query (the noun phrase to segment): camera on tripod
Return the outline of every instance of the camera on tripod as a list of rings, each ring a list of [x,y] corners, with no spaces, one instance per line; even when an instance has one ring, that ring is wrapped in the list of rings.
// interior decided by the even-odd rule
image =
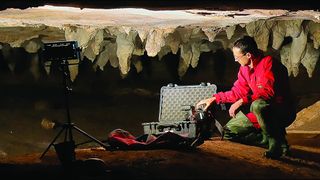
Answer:
[[[74,81],[76,77],[78,74],[78,65],[80,64],[81,60],[80,54],[81,50],[78,46],[78,42],[76,41],[59,41],[61,42],[56,42],[44,43],[40,55],[41,62],[44,68],[44,69],[48,75],[52,73],[52,71],[58,70],[63,71],[68,71],[68,76],[69,74],[68,80]],[[64,70],[61,69],[64,68],[68,68]]]
[[[108,148],[108,145],[102,142],[78,127],[73,123],[71,122],[71,118],[69,104],[69,96],[72,89],[69,87],[70,83],[70,74],[69,65],[75,65],[79,64],[80,60],[80,49],[76,41],[66,41],[64,42],[60,42],[44,43],[43,49],[41,56],[43,60],[41,61],[46,65],[53,67],[53,65],[57,65],[63,76],[62,80],[62,84],[64,91],[64,99],[66,111],[66,122],[63,124],[59,124],[60,130],[58,133],[48,146],[41,156],[40,159],[44,157],[44,156],[51,146],[55,147],[57,154],[62,163],[62,164],[69,165],[75,161],[75,148],[79,145],[84,143],[76,144],[73,138],[73,134],[72,130],[74,130],[90,139],[106,149]],[[64,131],[64,141],[60,143],[55,143],[58,139]],[[42,124],[47,125],[54,127],[56,123],[43,121]],[[76,63],[71,61],[76,60]]]
[[[80,49],[78,46],[78,45],[77,41],[61,41],[63,42],[58,42],[44,43],[44,45],[42,49],[42,57],[44,61],[57,61],[66,60],[79,59],[80,61]]]

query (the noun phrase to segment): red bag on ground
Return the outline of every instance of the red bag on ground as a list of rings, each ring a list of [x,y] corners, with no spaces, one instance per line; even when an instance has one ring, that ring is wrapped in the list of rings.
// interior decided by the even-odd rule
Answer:
[[[113,149],[132,149],[130,150],[136,149],[134,150],[143,149],[147,149],[168,148],[181,148],[179,147],[187,148],[190,143],[189,141],[190,139],[186,137],[170,132],[166,132],[162,134],[159,135],[145,134],[139,137],[136,137],[131,134],[127,131],[120,129],[114,129],[108,136],[107,142],[111,147]]]

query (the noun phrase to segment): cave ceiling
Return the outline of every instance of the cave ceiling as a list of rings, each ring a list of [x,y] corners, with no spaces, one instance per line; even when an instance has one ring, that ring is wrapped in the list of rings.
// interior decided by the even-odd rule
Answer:
[[[144,55],[161,58],[169,53],[179,55],[180,59],[178,71],[180,76],[184,75],[189,67],[196,68],[202,52],[214,52],[218,49],[229,49],[235,40],[246,34],[254,37],[260,49],[266,51],[271,48],[281,54],[281,62],[287,67],[289,75],[298,76],[300,64],[307,69],[310,78],[319,59],[320,33],[320,12],[316,9],[297,9],[293,4],[291,9],[272,9],[268,8],[260,9],[237,9],[232,6],[221,6],[225,9],[203,8],[191,8],[192,4],[185,3],[188,7],[181,6],[173,8],[159,4],[157,9],[146,4],[126,6],[121,6],[121,1],[112,8],[105,8],[106,4],[101,8],[88,4],[82,1],[74,7],[66,6],[72,3],[55,6],[51,3],[32,7],[24,4],[15,6],[9,3],[2,5],[0,13],[0,46],[4,59],[9,58],[12,48],[23,48],[29,53],[34,54],[33,66],[37,67],[38,59],[37,54],[44,43],[56,41],[77,41],[81,49],[81,55],[92,61],[96,69],[104,70],[106,65],[110,65],[115,68],[119,68],[122,75],[126,75],[130,70],[131,65],[134,65],[137,71],[141,71],[142,67],[139,57]],[[291,38],[290,43],[283,44],[285,38]],[[14,65],[14,60],[8,61],[9,67]]]

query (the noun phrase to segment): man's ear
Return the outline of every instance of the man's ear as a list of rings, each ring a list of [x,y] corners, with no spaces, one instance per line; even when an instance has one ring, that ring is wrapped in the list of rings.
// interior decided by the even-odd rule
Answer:
[[[249,52],[247,52],[246,55],[248,59],[252,58],[254,56]]]

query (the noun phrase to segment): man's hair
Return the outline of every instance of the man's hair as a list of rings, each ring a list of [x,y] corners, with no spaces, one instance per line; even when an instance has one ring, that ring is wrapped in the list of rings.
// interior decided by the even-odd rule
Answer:
[[[244,54],[249,52],[250,53],[254,54],[252,55],[257,55],[259,52],[259,50],[255,41],[254,38],[253,38],[249,36],[243,36],[243,37],[239,39],[235,42],[233,47],[236,47],[240,49]]]

